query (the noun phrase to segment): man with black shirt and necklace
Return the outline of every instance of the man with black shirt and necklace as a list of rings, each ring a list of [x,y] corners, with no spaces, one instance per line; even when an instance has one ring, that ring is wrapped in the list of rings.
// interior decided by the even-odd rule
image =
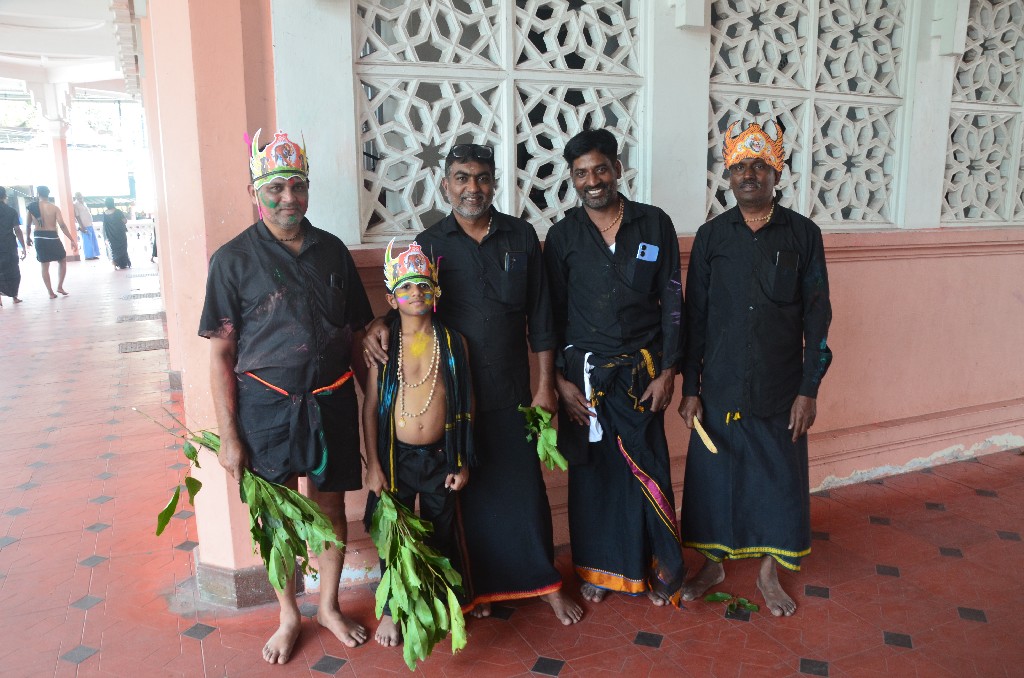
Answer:
[[[305,149],[280,130],[266,147],[258,148],[259,130],[251,145],[249,194],[262,219],[219,248],[211,258],[205,303],[198,333],[211,341],[211,387],[221,444],[218,462],[240,483],[246,467],[264,479],[296,489],[298,475],[306,475],[308,495],[331,521],[334,532],[342,542],[346,541],[345,491],[360,489],[362,472],[356,395],[350,356],[361,344],[365,325],[373,314],[350,252],[338,237],[314,227],[305,217],[309,201],[308,163]],[[329,546],[317,557],[321,587],[316,621],[350,648],[366,641],[367,629],[339,611],[338,593],[345,549]],[[276,592],[280,607],[280,626],[262,649],[263,660],[274,665],[288,662],[301,629],[293,578],[283,591]]]
[[[535,444],[527,441],[524,415],[516,409],[521,405],[539,406],[552,413],[557,403],[553,375],[553,351],[555,344],[544,265],[537,233],[528,222],[497,211],[492,205],[496,187],[494,151],[489,145],[457,144],[446,156],[442,188],[453,212],[417,236],[416,241],[437,264],[440,287],[445,291],[437,306],[437,319],[466,338],[475,399],[474,426],[477,464],[472,470],[473,480],[459,495],[465,544],[464,577],[473,617],[490,616],[492,603],[537,596],[549,604],[562,625],[574,624],[583,616],[579,604],[563,593],[561,576],[555,566],[550,509]],[[369,328],[364,349],[379,362],[386,363],[389,332],[379,319]],[[531,394],[528,347],[537,355],[540,379]]]
[[[696,234],[687,275],[687,342],[683,368],[683,401],[678,411],[688,427],[703,426],[711,446],[696,434],[690,437],[683,493],[683,545],[697,550],[707,559],[698,574],[684,585],[683,600],[694,600],[725,579],[723,559],[761,558],[757,584],[773,616],[793,615],[797,605],[778,583],[777,565],[798,572],[801,558],[810,553],[810,537],[807,432],[815,421],[817,389],[833,357],[826,343],[831,311],[821,230],[810,220],[778,204],[774,195],[785,161],[782,130],[776,123],[777,139],[772,139],[756,122],[735,137],[732,124],[724,141],[724,158],[737,206],[704,224]]]
[[[615,135],[605,129],[583,131],[567,142],[564,152],[573,184],[584,205],[573,209],[549,231],[544,252],[552,291],[552,303],[562,368],[556,377],[560,399],[558,447],[569,461],[569,520],[572,555],[584,599],[599,603],[609,591],[648,596],[654,605],[677,604],[685,571],[677,527],[663,414],[671,401],[681,352],[682,300],[678,241],[671,219],[661,209],[626,199],[616,188],[622,172]]]

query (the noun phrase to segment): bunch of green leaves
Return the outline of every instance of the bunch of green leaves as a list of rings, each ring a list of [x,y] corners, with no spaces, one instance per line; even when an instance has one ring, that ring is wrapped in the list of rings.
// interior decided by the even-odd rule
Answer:
[[[386,567],[376,592],[376,617],[381,618],[385,603],[389,604],[391,616],[403,636],[403,656],[410,670],[415,670],[416,660],[423,660],[430,655],[435,645],[451,633],[453,653],[465,648],[467,640],[465,621],[455,589],[461,589],[461,578],[448,559],[426,544],[426,540],[433,532],[433,524],[417,516],[383,490],[372,516],[370,534]]]
[[[749,611],[754,612],[759,611],[759,606],[742,597],[737,597],[730,593],[726,592],[717,592],[706,595],[704,599],[707,602],[722,602],[726,603],[728,613],[734,613],[741,607]]]
[[[250,517],[250,530],[255,550],[259,553],[267,570],[271,584],[280,592],[294,578],[297,558],[301,572],[315,577],[318,573],[310,564],[309,549],[318,555],[331,545],[342,549],[343,543],[337,538],[330,521],[313,501],[284,486],[265,480],[243,468],[243,477],[240,487],[241,500],[248,505]],[[221,441],[218,435],[209,431],[202,431],[197,435],[190,432],[185,436],[183,451],[189,462],[199,469],[197,444],[219,454]],[[159,514],[156,535],[162,533],[176,510],[180,497],[180,484],[168,504]],[[194,504],[195,496],[201,488],[201,481],[187,475],[185,482],[190,504]]]
[[[568,469],[568,463],[564,456],[557,450],[557,432],[551,425],[552,414],[538,406],[534,407],[519,406],[518,410],[525,415],[528,442],[536,436],[538,456],[550,471],[556,467],[564,471]]]

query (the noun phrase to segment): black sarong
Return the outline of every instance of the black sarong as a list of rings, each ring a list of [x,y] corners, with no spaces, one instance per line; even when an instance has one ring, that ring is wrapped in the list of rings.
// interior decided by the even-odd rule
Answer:
[[[0,296],[17,297],[19,290],[21,278],[18,253],[16,248],[11,250],[0,250]]]
[[[461,519],[466,540],[464,560],[469,606],[485,603],[525,598],[552,593],[562,588],[561,576],[553,564],[554,556],[550,509],[535,442],[526,441],[525,416],[514,407],[475,414],[476,452],[478,465],[473,468],[470,481],[460,493]]]
[[[572,423],[568,416],[560,414],[559,445],[570,460],[569,479],[569,526],[574,567],[580,579],[597,587],[637,595],[651,590],[677,605],[685,571],[676,520],[663,412],[652,413],[638,401],[654,376],[652,354],[644,351],[636,355],[607,358],[591,357],[591,384],[595,395],[597,418],[604,431],[601,441],[587,443],[587,428]],[[566,377],[582,388],[583,351],[566,349]],[[579,454],[580,440],[587,448],[586,455]]]
[[[717,454],[711,453],[696,433],[691,434],[686,463],[683,496],[683,544],[698,551],[713,561],[771,556],[782,566],[795,571],[800,570],[800,559],[811,551],[807,437],[792,443],[788,412],[766,418],[726,412],[705,404],[702,424],[718,450]]]
[[[253,472],[266,480],[281,484],[298,475],[305,475],[323,492],[339,492],[361,489],[361,465],[357,402],[354,385],[351,378],[331,389],[299,394],[288,394],[248,373],[238,378],[238,418],[241,437],[251,452],[250,465]]]
[[[66,258],[66,251],[58,235],[57,231],[38,230],[33,233],[33,240],[35,245],[37,261],[45,263],[46,262],[60,261]]]

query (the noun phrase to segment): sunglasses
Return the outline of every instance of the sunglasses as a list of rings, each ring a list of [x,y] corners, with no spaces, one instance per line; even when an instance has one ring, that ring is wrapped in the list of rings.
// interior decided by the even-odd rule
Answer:
[[[491,160],[494,156],[493,148],[487,145],[471,144],[457,144],[450,149],[449,158],[457,160],[473,159],[486,161]]]

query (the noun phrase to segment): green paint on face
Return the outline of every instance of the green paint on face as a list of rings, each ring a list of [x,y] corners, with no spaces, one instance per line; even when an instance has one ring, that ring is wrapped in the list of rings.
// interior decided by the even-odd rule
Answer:
[[[276,209],[279,203],[271,198],[264,192],[259,194],[260,200],[263,205],[269,209]]]

